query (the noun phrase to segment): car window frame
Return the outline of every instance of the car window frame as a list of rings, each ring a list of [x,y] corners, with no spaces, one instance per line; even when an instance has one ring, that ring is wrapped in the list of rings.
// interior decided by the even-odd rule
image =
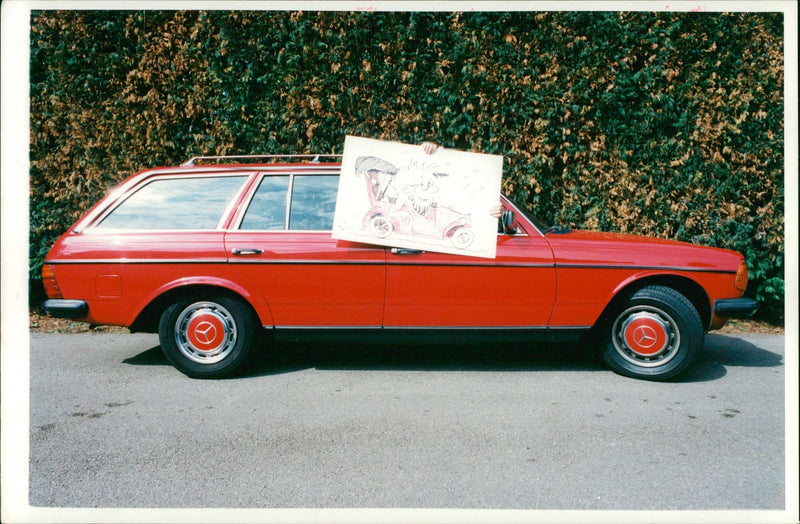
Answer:
[[[533,220],[514,203],[510,198],[503,194],[501,198],[505,203],[509,209],[515,212],[517,217],[517,223],[522,231],[510,235],[498,232],[498,236],[506,235],[511,237],[528,236],[534,236],[532,232],[528,230],[530,228],[541,237],[545,239],[545,234],[537,227]]]
[[[74,233],[95,234],[116,234],[153,232],[154,233],[173,232],[189,233],[223,231],[230,215],[251,185],[252,178],[255,174],[254,170],[241,170],[225,171],[178,173],[172,171],[154,172],[142,177],[123,190],[105,206],[90,216],[75,228]],[[130,198],[151,183],[163,180],[194,179],[201,178],[223,178],[238,177],[243,179],[241,185],[227,203],[218,220],[213,228],[111,228],[100,227],[103,222]]]
[[[340,168],[332,168],[317,167],[308,169],[286,169],[270,171],[260,171],[257,175],[250,190],[240,205],[241,210],[235,218],[230,227],[231,231],[255,233],[271,233],[275,234],[298,233],[331,233],[333,229],[289,229],[290,218],[295,176],[340,176]],[[264,178],[270,176],[288,176],[289,180],[286,191],[287,197],[285,201],[283,229],[242,229],[242,224]]]

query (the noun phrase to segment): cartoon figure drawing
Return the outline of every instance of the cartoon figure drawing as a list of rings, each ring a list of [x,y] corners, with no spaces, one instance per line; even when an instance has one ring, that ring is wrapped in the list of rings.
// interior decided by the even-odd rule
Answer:
[[[447,177],[444,173],[417,172],[416,180],[408,181],[398,189],[400,168],[376,156],[363,156],[356,159],[355,172],[357,176],[364,176],[370,203],[370,208],[363,217],[362,229],[379,238],[386,238],[392,234],[409,234],[447,240],[457,249],[467,249],[474,239],[470,216],[443,204],[438,194],[439,189],[436,177]],[[413,169],[405,171],[422,171]]]
[[[433,209],[440,204],[440,200],[436,194],[439,190],[433,177],[436,175],[426,175],[421,176],[418,184],[407,186],[403,190],[406,200],[416,212],[429,219],[432,215]]]

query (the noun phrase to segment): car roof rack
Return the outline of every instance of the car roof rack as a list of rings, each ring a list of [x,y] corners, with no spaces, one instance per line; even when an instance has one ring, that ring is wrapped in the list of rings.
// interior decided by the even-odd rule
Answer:
[[[342,158],[341,154],[275,154],[271,155],[240,155],[218,156],[197,156],[193,157],[181,165],[184,166],[194,166],[196,161],[203,160],[219,160],[242,159],[290,159],[294,158],[307,159],[308,163],[319,163],[321,158]]]

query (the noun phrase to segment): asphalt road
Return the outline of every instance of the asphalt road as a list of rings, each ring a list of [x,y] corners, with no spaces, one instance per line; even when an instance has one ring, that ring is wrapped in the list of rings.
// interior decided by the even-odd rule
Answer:
[[[307,346],[287,344],[257,358],[242,377],[213,381],[189,379],[172,368],[162,356],[156,336],[136,334],[35,334],[31,334],[30,433],[30,505],[43,507],[410,508],[492,508],[658,510],[783,509],[785,493],[784,420],[784,338],[772,335],[709,335],[699,365],[680,383],[652,383],[617,376],[577,348],[565,346],[455,348],[451,347]]]

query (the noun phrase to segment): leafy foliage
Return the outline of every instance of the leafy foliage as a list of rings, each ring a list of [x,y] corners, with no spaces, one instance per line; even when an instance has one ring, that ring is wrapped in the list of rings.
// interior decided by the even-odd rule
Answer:
[[[113,185],[144,167],[178,164],[193,155],[268,153],[339,153],[346,134],[413,142],[431,139],[445,146],[505,155],[504,190],[534,215],[574,227],[645,234],[737,250],[745,254],[751,273],[750,295],[762,302],[761,317],[779,321],[783,314],[783,19],[780,13],[525,13],[329,12],[41,11],[33,13],[31,41],[31,279],[36,283],[46,251],[58,236]]]

